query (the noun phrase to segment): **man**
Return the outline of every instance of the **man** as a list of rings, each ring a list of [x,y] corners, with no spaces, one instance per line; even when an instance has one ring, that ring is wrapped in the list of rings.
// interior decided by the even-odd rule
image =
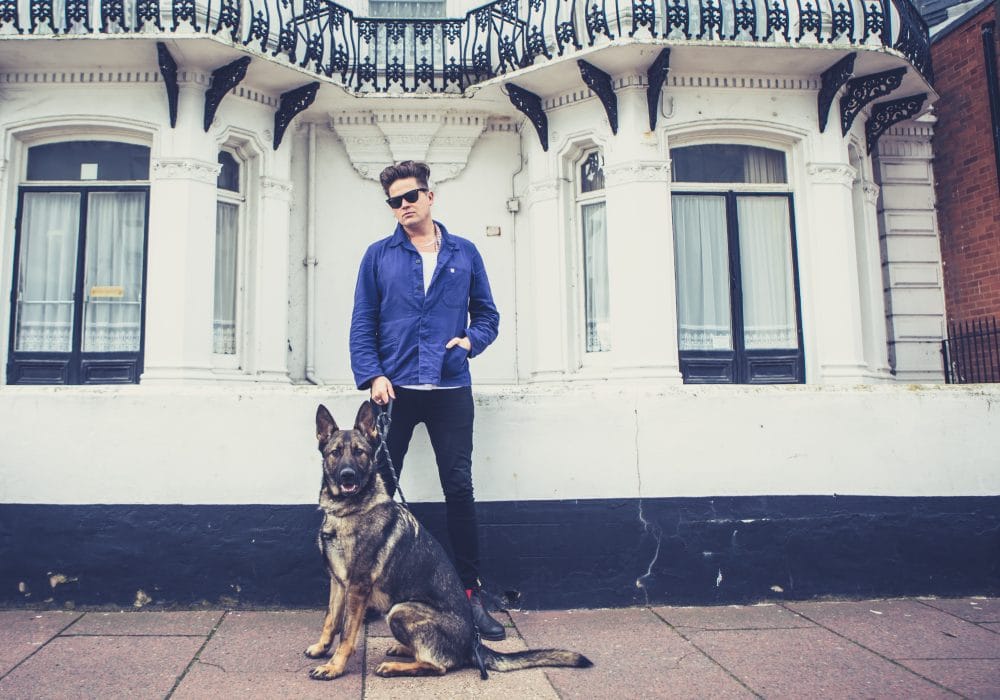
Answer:
[[[406,161],[384,169],[379,178],[398,224],[392,235],[369,246],[362,260],[357,283],[350,335],[351,365],[358,389],[370,389],[372,401],[383,406],[393,399],[392,424],[388,437],[389,455],[399,473],[415,426],[425,422],[436,460],[446,504],[447,527],[456,565],[472,607],[474,621],[483,639],[503,640],[506,630],[484,609],[480,595],[478,533],[471,469],[474,408],[468,359],[480,354],[497,336],[499,319],[481,256],[472,242],[453,235],[430,215],[435,196],[429,187],[430,169],[425,163]],[[396,490],[392,475],[383,475],[391,496]]]

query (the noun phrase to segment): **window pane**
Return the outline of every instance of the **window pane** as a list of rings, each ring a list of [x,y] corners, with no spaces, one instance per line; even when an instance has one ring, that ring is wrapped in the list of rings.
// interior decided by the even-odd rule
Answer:
[[[240,192],[240,175],[239,164],[233,155],[227,152],[223,151],[218,154],[218,162],[222,167],[219,174],[217,182],[218,188],[234,192]]]
[[[582,205],[584,269],[586,340],[586,352],[602,352],[611,350],[610,313],[605,202]]]
[[[235,204],[219,202],[217,206],[217,218],[215,260],[215,285],[214,306],[213,353],[232,355],[236,353],[236,308],[238,260],[237,256],[238,224],[239,207]]]
[[[737,204],[740,244],[745,346],[748,350],[798,348],[788,200],[784,197],[738,197]]]
[[[30,147],[28,151],[27,179],[31,181],[130,180],[148,180],[150,148],[145,146],[104,141],[76,141],[47,144]]]
[[[446,4],[443,0],[370,0],[368,4],[370,16],[376,18],[393,18],[402,19],[409,18],[424,19],[445,18]]]
[[[771,149],[750,146],[723,144],[710,144],[671,149],[673,180],[677,182],[772,184],[787,182],[784,153]]]
[[[605,186],[603,168],[604,162],[600,152],[595,151],[589,154],[581,165],[580,172],[580,192],[586,193],[603,190]]]
[[[19,267],[17,287],[15,351],[71,352],[73,329],[74,287],[76,276],[80,199],[77,193],[26,193],[23,198]]]
[[[677,293],[679,336],[679,349],[684,350],[727,350],[733,348],[730,307],[730,289],[725,197],[706,195],[675,195],[671,198],[677,272]]]
[[[142,309],[142,277],[144,253],[145,192],[103,192],[90,194],[88,201],[86,256],[84,286],[83,340],[82,351],[87,352],[137,352],[140,348]]]

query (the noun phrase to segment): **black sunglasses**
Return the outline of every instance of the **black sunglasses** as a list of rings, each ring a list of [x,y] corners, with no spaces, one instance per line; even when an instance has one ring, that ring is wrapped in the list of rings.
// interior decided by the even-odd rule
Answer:
[[[392,209],[397,209],[401,207],[404,200],[409,203],[415,203],[419,198],[421,192],[429,192],[428,188],[417,188],[396,196],[389,197],[385,200]]]

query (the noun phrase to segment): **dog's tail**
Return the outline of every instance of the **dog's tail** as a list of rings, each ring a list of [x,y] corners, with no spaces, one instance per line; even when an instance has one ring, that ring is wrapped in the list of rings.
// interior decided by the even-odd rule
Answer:
[[[572,651],[557,649],[549,649],[531,650],[506,653],[493,650],[485,646],[480,646],[480,651],[485,667],[490,670],[505,672],[537,667],[561,667],[584,668],[593,666],[593,662],[581,654]]]

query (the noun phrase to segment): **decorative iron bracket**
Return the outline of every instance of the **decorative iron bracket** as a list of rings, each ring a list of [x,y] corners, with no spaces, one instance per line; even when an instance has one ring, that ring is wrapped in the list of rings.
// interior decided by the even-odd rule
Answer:
[[[311,105],[315,99],[320,83],[315,81],[281,94],[279,108],[275,114],[273,149],[278,150],[284,134],[292,119]]]
[[[514,107],[524,114],[531,121],[537,132],[543,151],[548,151],[548,125],[541,98],[537,95],[512,83],[506,85],[509,98]]]
[[[660,97],[669,69],[670,48],[665,48],[660,53],[647,72],[647,101],[650,131],[655,131]]]
[[[846,136],[854,120],[866,105],[878,98],[887,95],[899,87],[906,72],[906,67],[894,69],[857,78],[848,81],[846,91],[840,102],[842,134]]]
[[[208,132],[220,104],[225,95],[236,87],[244,78],[251,59],[247,55],[213,71],[211,84],[205,94],[204,130]]]
[[[610,75],[593,65],[581,59],[577,61],[583,81],[599,98],[607,114],[612,133],[616,135],[618,128],[618,119],[617,100]]]
[[[845,56],[827,70],[823,72],[821,78],[822,82],[818,97],[818,113],[820,132],[824,132],[828,121],[830,108],[837,93],[848,81],[853,75],[856,54],[852,53]]]
[[[179,88],[178,83],[178,70],[176,62],[163,42],[157,42],[158,61],[160,72],[163,77],[167,96],[170,121],[171,128],[175,128],[177,116]]]
[[[927,97],[927,93],[915,95],[875,105],[865,127],[867,144],[867,150],[869,154],[873,151],[881,135],[894,124],[914,116],[919,113]]]

